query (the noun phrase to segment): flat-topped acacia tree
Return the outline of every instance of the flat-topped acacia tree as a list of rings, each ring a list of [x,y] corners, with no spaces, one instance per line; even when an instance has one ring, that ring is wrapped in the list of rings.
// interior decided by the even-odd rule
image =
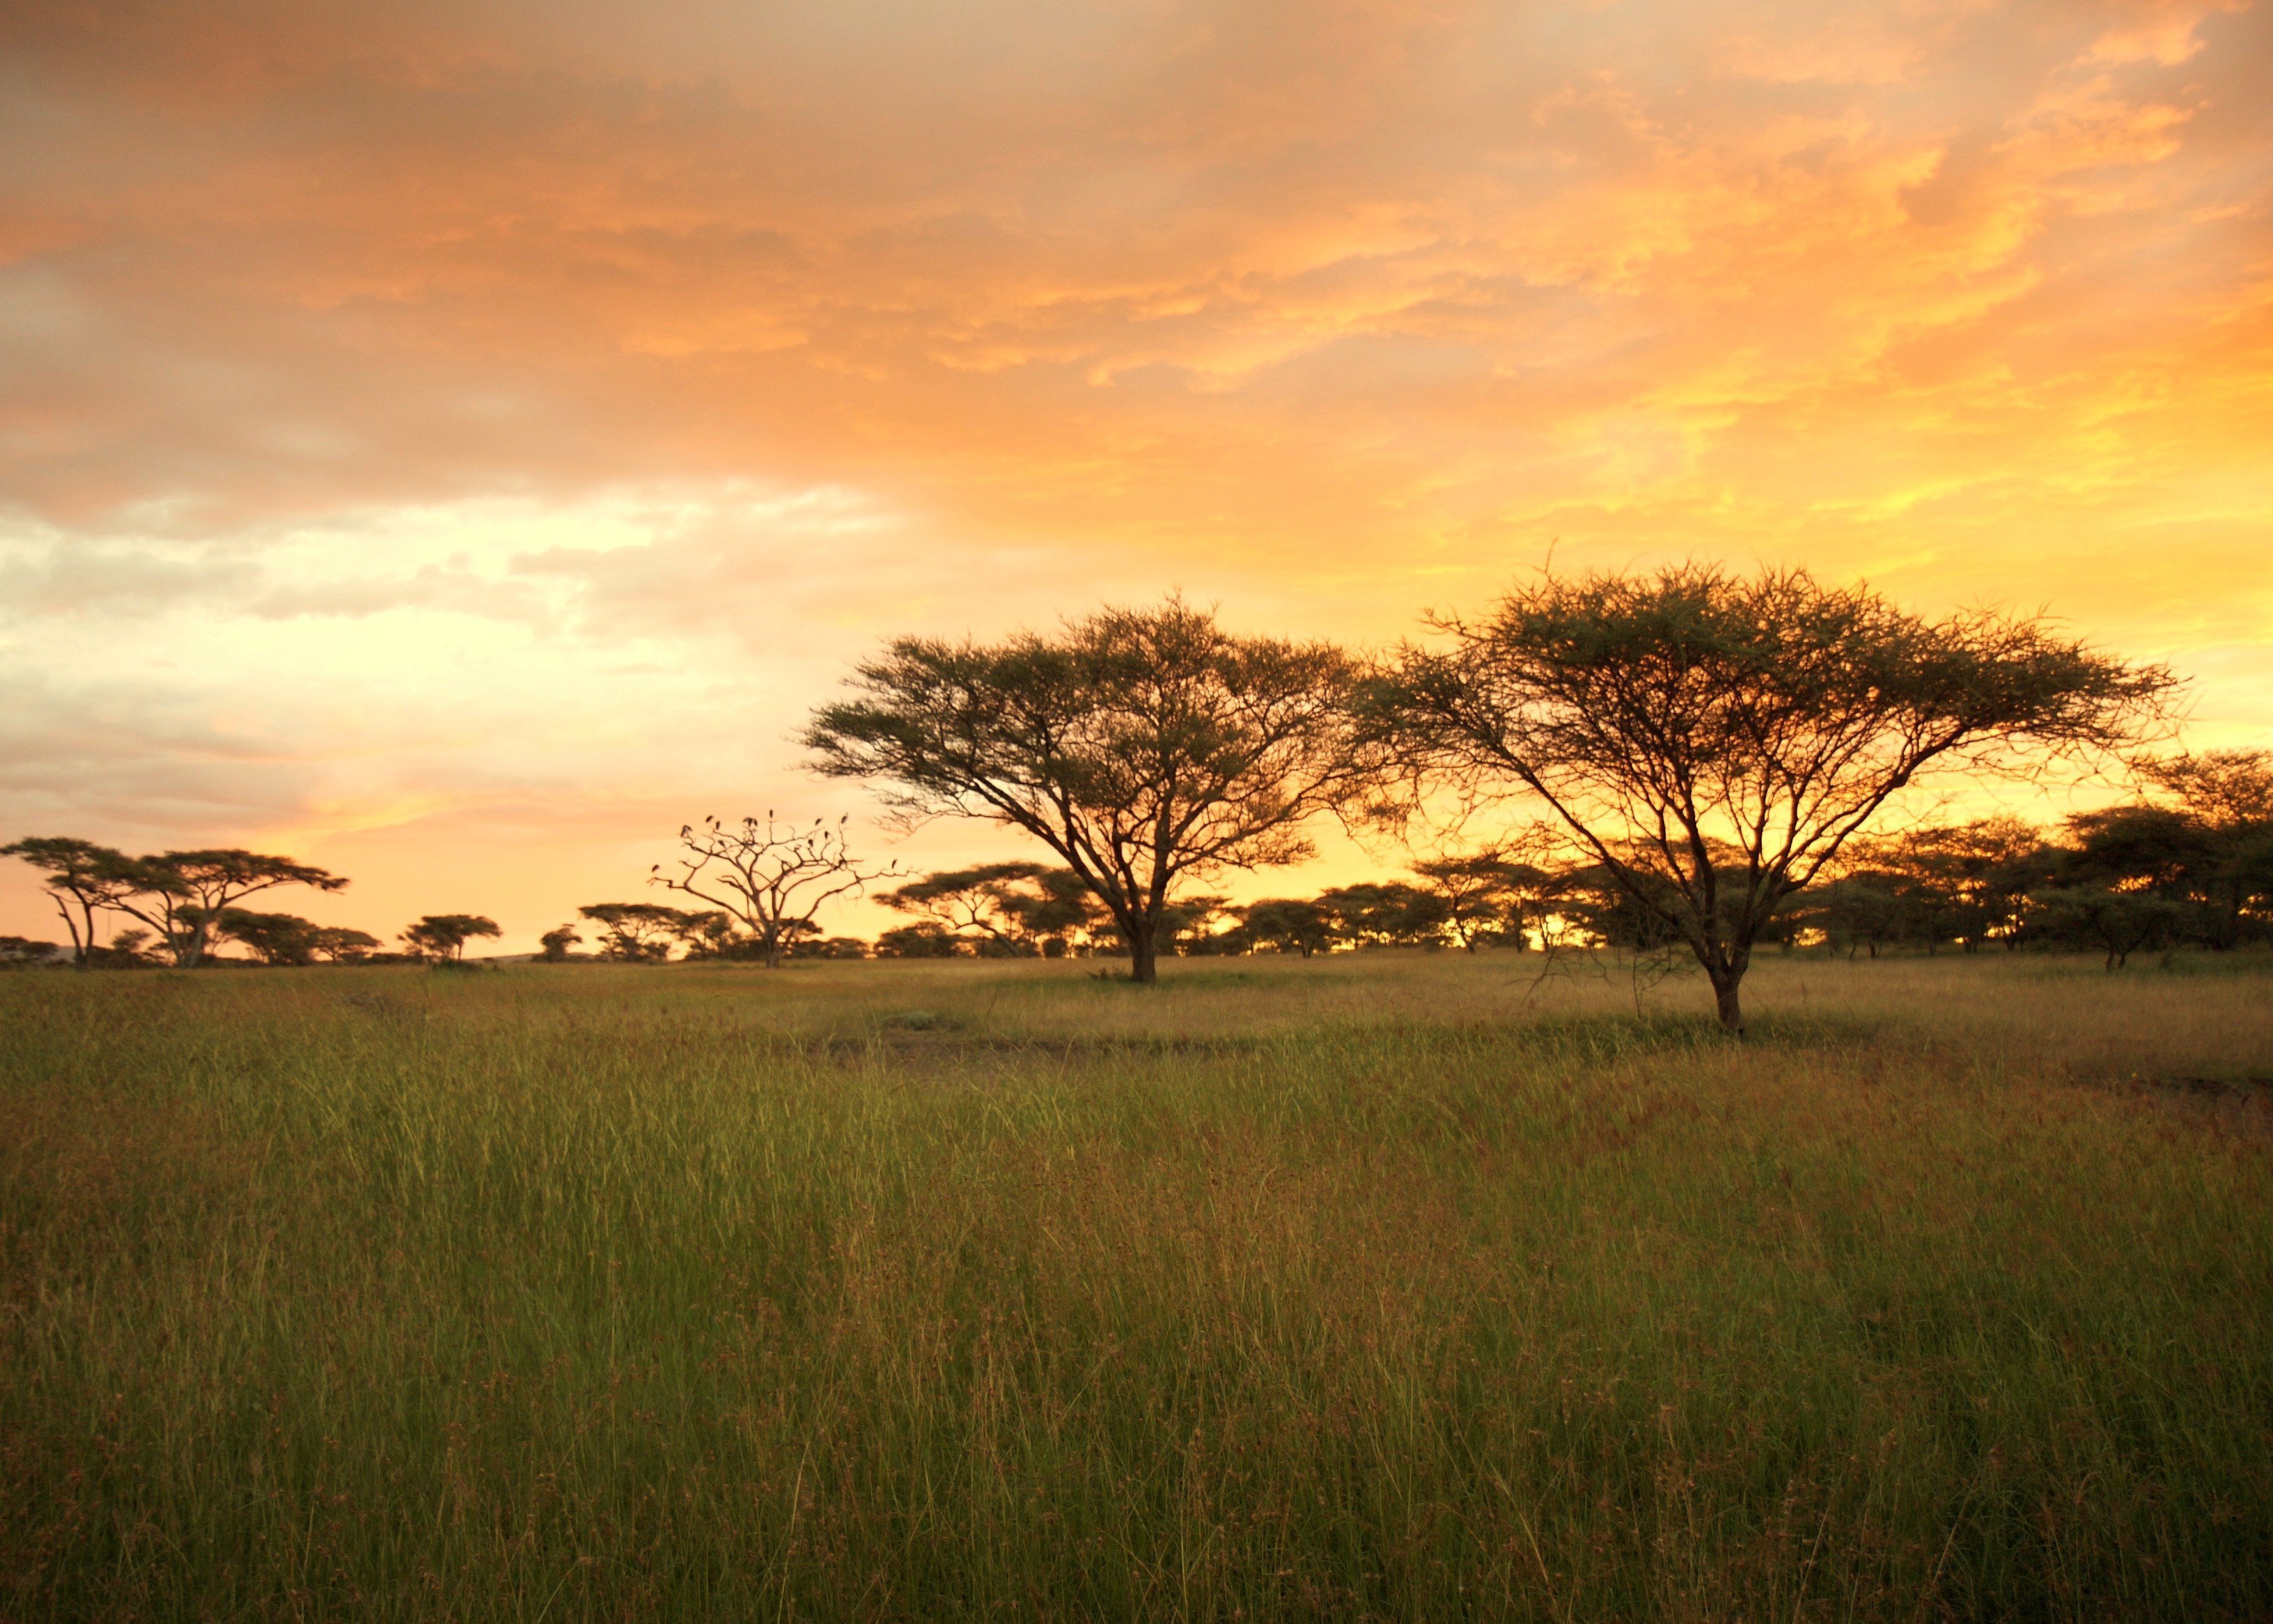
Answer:
[[[1049,636],[1024,633],[994,645],[903,637],[854,671],[855,696],[819,709],[804,735],[822,773],[877,781],[903,817],[967,816],[1009,824],[1039,839],[1083,880],[1117,925],[1136,982],[1152,983],[1172,891],[1188,876],[1294,862],[1312,850],[1303,825],[1360,796],[1374,780],[1376,752],[1354,733],[1346,703],[1361,673],[1354,661],[1332,645],[1234,636],[1210,614],[1173,599],[1155,609],[1106,609]]]
[[[461,964],[465,946],[474,937],[499,937],[501,930],[495,921],[484,916],[464,914],[424,915],[400,933],[400,938],[413,954],[435,963]]]
[[[1393,745],[1420,782],[1448,782],[1472,797],[1536,797],[1632,904],[1688,946],[1709,977],[1723,1026],[1743,1030],[1739,989],[1755,944],[1782,902],[1812,881],[1892,797],[1931,771],[2040,772],[2059,758],[2119,750],[2160,718],[2175,682],[2164,667],[2131,665],[2054,634],[2043,620],[1980,611],[1932,621],[1900,611],[1866,586],[1831,587],[1797,568],[1743,575],[1691,562],[1639,575],[1546,576],[1508,595],[1483,620],[1434,619],[1449,646],[1406,648],[1362,702],[1373,735]]]
[[[44,888],[70,933],[72,963],[85,969],[99,949],[96,920],[105,911],[123,911],[123,902],[138,890],[134,861],[118,851],[80,838],[65,837],[28,837],[0,847],[0,857],[17,857],[46,874]]]
[[[1039,952],[1044,941],[1062,942],[1069,932],[1095,922],[1095,905],[1089,886],[1073,871],[1029,861],[1010,861],[934,873],[878,896],[877,901],[897,911],[923,915],[963,941],[979,940],[1011,951]]]
[[[349,879],[290,859],[235,848],[175,851],[135,859],[83,839],[33,837],[0,848],[0,856],[18,856],[50,875],[46,884],[71,933],[75,960],[87,964],[95,948],[95,916],[105,910],[124,913],[151,928],[179,967],[196,967],[205,958],[221,914],[245,897],[283,885],[300,885],[332,893],[348,886]]]
[[[134,889],[115,906],[157,930],[180,967],[196,967],[205,958],[220,914],[243,898],[280,886],[303,886],[335,893],[349,885],[349,879],[285,857],[229,848],[169,852],[136,860],[131,868]]]

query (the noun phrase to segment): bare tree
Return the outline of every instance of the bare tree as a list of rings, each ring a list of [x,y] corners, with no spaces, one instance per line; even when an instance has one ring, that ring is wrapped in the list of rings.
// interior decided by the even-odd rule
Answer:
[[[1369,787],[1371,755],[1349,725],[1346,702],[1360,674],[1354,662],[1332,645],[1234,636],[1211,615],[1173,599],[1156,610],[1107,609],[1050,638],[1025,633],[993,646],[902,638],[855,670],[857,697],[821,708],[804,735],[825,774],[882,780],[893,804],[910,820],[954,815],[1009,823],[1039,838],[1076,874],[1114,917],[1138,983],[1153,982],[1170,897],[1182,882],[1215,871],[1293,863],[1313,851],[1303,828],[1318,814],[1340,811]]]
[[[2052,757],[2117,750],[2159,718],[2174,680],[2164,667],[2133,665],[2052,634],[2041,620],[1977,612],[1932,623],[1898,610],[1865,587],[1832,588],[1794,568],[1744,577],[1694,562],[1642,576],[1545,577],[1507,596],[1484,620],[1437,620],[1449,649],[1408,649],[1371,695],[1374,723],[1414,767],[1478,797],[1524,793],[1542,801],[1635,906],[1689,947],[1710,979],[1723,1026],[1742,1031],[1739,990],[1754,944],[1785,898],[1810,883],[1889,799],[1930,770],[2040,771]]]
[[[779,823],[770,809],[762,823],[752,817],[730,829],[714,816],[679,831],[685,853],[674,861],[679,871],[674,877],[655,864],[649,880],[710,904],[731,915],[751,932],[765,965],[776,967],[794,937],[817,929],[814,918],[824,905],[840,897],[858,894],[874,881],[898,876],[897,867],[869,868],[849,853],[844,817],[834,827],[819,819],[806,828]]]

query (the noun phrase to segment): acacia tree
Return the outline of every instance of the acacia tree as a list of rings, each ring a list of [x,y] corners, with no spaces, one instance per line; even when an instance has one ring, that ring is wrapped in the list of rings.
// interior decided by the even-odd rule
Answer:
[[[1367,946],[1441,944],[1450,917],[1450,907],[1442,896],[1401,881],[1359,882],[1321,891],[1316,901],[1335,922],[1338,936]]]
[[[2188,879],[2205,926],[2202,937],[2214,949],[2228,949],[2265,929],[2273,912],[2273,751],[2229,749],[2134,763],[2151,786],[2173,801],[2202,841],[2202,853]]]
[[[262,913],[237,908],[223,909],[214,922],[214,935],[244,944],[262,964],[273,966],[306,965],[313,959],[319,927],[303,917],[283,913]]]
[[[464,946],[472,937],[497,937],[501,934],[499,927],[487,917],[464,914],[425,915],[401,933],[401,938],[413,953],[438,963],[461,963]]]
[[[179,967],[194,967],[203,960],[221,914],[244,897],[283,885],[303,885],[332,893],[346,888],[349,879],[288,858],[230,848],[169,852],[132,861],[121,874],[125,886],[112,906],[151,927]]]
[[[95,920],[104,911],[122,911],[123,899],[135,891],[134,861],[116,850],[79,838],[27,837],[0,848],[0,856],[16,856],[48,876],[42,884],[69,931],[73,964],[85,968],[98,949]]]
[[[598,956],[630,963],[666,960],[673,941],[679,939],[690,916],[667,906],[649,903],[604,903],[579,907],[579,915],[604,928]]]
[[[879,780],[904,819],[962,816],[1010,824],[1039,839],[1080,877],[1117,926],[1136,982],[1154,982],[1166,912],[1180,882],[1215,871],[1293,863],[1312,851],[1303,827],[1318,814],[1342,809],[1370,785],[1372,755],[1349,725],[1345,702],[1360,676],[1354,661],[1332,645],[1234,636],[1212,616],[1174,599],[1154,610],[1106,609],[1050,637],[1024,633],[994,646],[903,637],[855,669],[854,697],[819,709],[804,735],[823,774]]]
[[[927,920],[881,931],[874,944],[876,956],[882,959],[944,959],[960,956],[970,944],[967,940],[933,921]]]
[[[1329,949],[1339,935],[1335,919],[1316,899],[1266,898],[1248,905],[1240,911],[1242,926],[1253,942],[1271,944],[1280,951],[1295,951],[1306,960],[1316,952]]]
[[[876,899],[898,912],[919,914],[960,936],[975,933],[1000,952],[1034,954],[1049,940],[1057,939],[1061,951],[1067,934],[1094,922],[1089,887],[1073,871],[1024,861],[937,873],[882,894]]]
[[[1185,894],[1170,902],[1162,914],[1160,944],[1179,954],[1220,951],[1213,929],[1218,921],[1235,912],[1227,897]],[[1236,922],[1232,939],[1240,940]]]
[[[335,964],[359,962],[370,957],[381,945],[378,938],[360,929],[341,927],[318,927],[311,933],[310,946],[314,956]]]
[[[2043,831],[2016,817],[2005,816],[1954,825],[1920,827],[1872,844],[1856,868],[1878,867],[1901,877],[1920,901],[1929,951],[1943,940],[1954,940],[1969,953],[1999,937],[2009,945],[2017,940],[2029,889],[2051,878]]]
[[[381,944],[375,936],[351,928],[318,926],[306,919],[287,914],[266,914],[232,908],[223,910],[214,921],[214,935],[244,944],[262,964],[273,966],[306,966],[319,958],[335,963],[355,962],[366,957]]]
[[[2126,966],[2132,952],[2169,944],[2185,916],[2181,906],[2152,891],[2127,892],[2102,884],[2085,883],[2044,890],[2031,898],[2034,923],[2053,936],[2082,939],[2104,951],[2104,968],[2112,973]]]
[[[1464,950],[1473,954],[1481,940],[1496,937],[1504,928],[1517,876],[1513,865],[1495,851],[1467,855],[1414,861],[1414,871],[1439,903],[1443,925]]]
[[[1742,1031],[1740,987],[1756,943],[1785,898],[1809,883],[1891,797],[1932,769],[2020,771],[2064,754],[2112,751],[2134,741],[2175,685],[2165,668],[2130,665],[2054,635],[2042,621],[1979,611],[1931,622],[1900,611],[1866,587],[1828,587],[1798,568],[1743,576],[1694,562],[1644,575],[1547,576],[1507,596],[1484,620],[1433,620],[1449,648],[1409,647],[1369,695],[1374,725],[1421,774],[1449,780],[1472,797],[1525,793],[1543,802],[1629,901],[1689,948],[1709,977],[1722,1026]]]
[[[750,817],[731,830],[714,816],[679,831],[685,853],[675,861],[679,871],[674,877],[655,864],[649,881],[697,898],[726,913],[751,932],[757,952],[768,967],[777,967],[793,939],[819,932],[814,915],[836,898],[860,893],[869,883],[897,875],[897,867],[867,868],[851,855],[844,831],[846,818],[831,826],[820,820],[804,828],[779,823],[770,810],[762,823]]]
[[[737,930],[734,919],[722,909],[694,911],[674,911],[677,919],[671,928],[675,939],[684,947],[686,957],[690,959],[730,958],[751,949],[753,942]]]

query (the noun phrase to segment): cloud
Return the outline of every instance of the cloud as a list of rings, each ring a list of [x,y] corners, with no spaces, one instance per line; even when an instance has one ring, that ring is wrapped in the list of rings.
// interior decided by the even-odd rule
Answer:
[[[311,816],[401,828],[523,800],[570,824],[628,780],[693,786],[638,723],[677,705],[758,738],[734,771],[778,776],[791,716],[875,637],[904,628],[986,630],[1180,585],[1257,621],[1379,642],[1425,604],[1472,601],[1553,543],[1570,564],[1710,553],[1871,575],[1921,605],[2052,599],[2097,635],[2146,653],[2273,645],[2273,604],[2245,568],[2273,521],[2273,197],[2272,9],[2143,0],[1896,0],[1833,15],[1791,0],[1535,9],[1438,0],[821,5],[49,4],[0,18],[0,673],[38,675],[21,727],[92,741],[39,807],[291,830]],[[272,763],[223,791],[199,726],[251,703]],[[336,706],[267,707],[309,671],[389,726]]]

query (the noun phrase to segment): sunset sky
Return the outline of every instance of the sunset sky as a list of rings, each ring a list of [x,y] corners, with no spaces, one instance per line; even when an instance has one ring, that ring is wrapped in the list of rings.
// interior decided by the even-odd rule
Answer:
[[[519,951],[581,903],[632,898],[681,822],[706,813],[872,814],[859,788],[805,775],[792,733],[855,658],[892,633],[989,634],[1180,588],[1240,628],[1385,644],[1429,607],[1480,606],[1517,571],[1715,559],[1801,562],[1933,613],[1984,602],[2051,610],[2086,636],[2192,676],[2194,743],[2273,745],[2273,5],[1916,1],[1905,4],[879,3],[13,4],[0,32],[0,835],[79,834],[133,848],[245,843],[354,876],[348,892],[274,903],[387,936],[420,912],[488,913]],[[1010,836],[941,828],[896,844],[869,824],[860,843],[912,865],[1024,850]],[[57,935],[28,869],[0,864],[0,931]]]

